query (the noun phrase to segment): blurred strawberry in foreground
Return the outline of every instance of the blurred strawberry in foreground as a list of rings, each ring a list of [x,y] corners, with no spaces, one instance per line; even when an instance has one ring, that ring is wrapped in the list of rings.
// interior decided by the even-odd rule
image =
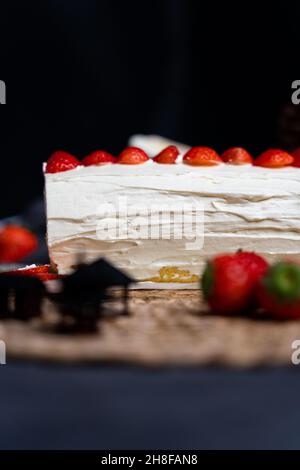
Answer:
[[[293,166],[296,167],[300,167],[300,148],[296,149],[292,154],[292,155],[294,159],[294,161]]]
[[[268,263],[260,256],[254,253],[248,252],[238,252],[234,254],[224,254],[216,256],[210,261],[207,264],[202,277],[202,287],[205,299],[207,300],[213,313],[226,314],[246,313],[252,303],[254,290],[256,283],[265,273],[268,267]]]
[[[117,160],[117,163],[124,164],[141,164],[149,160],[149,158],[145,152],[141,149],[136,147],[126,147],[120,154]]]
[[[300,265],[293,262],[279,262],[268,269],[268,271],[258,284],[256,292],[259,305],[262,308],[268,313],[278,318],[287,319],[300,318]]]
[[[24,258],[29,255],[37,249],[38,245],[38,240],[36,236],[30,231],[23,227],[15,225],[8,225],[0,230],[0,262],[5,263],[21,261]]]
[[[253,165],[269,168],[278,168],[287,166],[292,165],[294,161],[294,157],[290,154],[282,150],[278,149],[269,149],[261,154],[255,161]]]
[[[54,173],[66,171],[73,169],[80,165],[80,161],[77,158],[70,154],[64,151],[55,151],[50,157],[47,162],[46,169],[46,173]]]
[[[179,151],[176,146],[172,145],[170,145],[161,151],[158,155],[153,158],[153,162],[154,161],[161,164],[175,164],[177,158],[179,154]]]
[[[249,152],[243,148],[238,147],[234,147],[227,150],[221,155],[221,158],[225,164],[226,163],[236,165],[253,164],[253,159]]]
[[[219,156],[216,151],[210,148],[206,147],[193,147],[184,155],[183,159],[183,163],[194,166],[211,166],[216,165],[222,163],[222,159]]]
[[[112,163],[116,163],[117,159],[114,156],[107,152],[102,150],[97,150],[88,155],[82,160],[82,165],[87,166],[95,165],[97,166]]]

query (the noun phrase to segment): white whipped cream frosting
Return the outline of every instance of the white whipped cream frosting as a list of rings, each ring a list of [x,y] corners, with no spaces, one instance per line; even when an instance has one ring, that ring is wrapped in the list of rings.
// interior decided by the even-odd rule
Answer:
[[[255,251],[271,259],[300,255],[300,169],[290,167],[278,169],[269,169],[247,165],[238,166],[226,164],[209,167],[192,167],[182,163],[182,157],[178,157],[176,165],[157,164],[151,160],[141,165],[123,165],[119,164],[85,167],[81,166],[69,171],[45,175],[45,184],[47,215],[47,237],[51,261],[57,265],[60,274],[68,273],[77,262],[79,253],[85,253],[85,261],[91,261],[103,255],[137,279],[143,280],[157,275],[161,267],[172,266],[188,270],[193,274],[200,274],[205,260],[216,253],[241,249]],[[97,225],[99,221],[99,205],[104,203],[115,204],[118,196],[126,197],[130,205],[151,203],[166,205],[198,203],[204,206],[204,245],[202,249],[186,250],[186,239],[129,239],[125,236],[114,240],[100,240],[97,234]],[[130,213],[123,222],[130,223]],[[114,223],[107,214],[107,223]],[[163,224],[163,219],[156,222]],[[112,212],[111,219],[115,217]]]

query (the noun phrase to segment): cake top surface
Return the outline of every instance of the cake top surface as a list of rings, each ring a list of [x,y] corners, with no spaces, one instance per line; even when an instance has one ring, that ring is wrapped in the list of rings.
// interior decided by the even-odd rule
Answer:
[[[161,165],[156,163],[151,159],[140,165],[109,164],[97,166],[85,166],[81,165],[68,171],[53,173],[46,173],[46,162],[43,166],[43,170],[47,178],[53,181],[60,181],[68,179],[76,179],[91,176],[143,176],[147,175],[156,176],[181,175],[187,175],[190,177],[205,176],[217,176],[232,177],[236,178],[253,176],[269,178],[278,178],[291,179],[300,181],[300,172],[296,167],[268,168],[254,166],[249,164],[236,166],[223,163],[213,166],[196,166],[192,167],[184,164],[179,160],[176,164],[167,164]]]

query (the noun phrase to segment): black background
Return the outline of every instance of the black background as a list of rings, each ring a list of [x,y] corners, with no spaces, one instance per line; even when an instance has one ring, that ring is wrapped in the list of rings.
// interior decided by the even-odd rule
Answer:
[[[27,2],[10,0],[1,2],[0,25],[0,79],[5,80],[7,87],[7,105],[0,108],[0,155],[1,159],[0,216],[9,215],[19,211],[34,197],[42,194],[43,184],[41,165],[55,149],[62,148],[80,157],[97,148],[104,148],[118,154],[132,133],[157,133],[194,145],[209,145],[220,151],[231,145],[242,145],[255,154],[270,146],[283,145],[287,148],[298,143],[297,139],[287,140],[278,123],[291,94],[291,82],[296,78],[294,65],[298,62],[299,52],[298,20],[300,7],[275,3],[270,7],[255,6],[249,2],[238,4],[176,0],[144,1],[48,0]]]

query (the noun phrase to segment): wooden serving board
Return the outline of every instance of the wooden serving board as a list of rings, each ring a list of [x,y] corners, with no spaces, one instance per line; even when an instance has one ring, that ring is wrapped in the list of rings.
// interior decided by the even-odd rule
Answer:
[[[7,350],[7,362],[10,358],[29,359],[62,362],[120,362],[151,366],[184,365],[205,365],[209,364],[245,367],[262,365],[291,364],[292,342],[300,337],[300,321],[281,322],[261,319],[237,318],[227,318],[208,314],[199,291],[191,290],[137,290],[130,292],[130,316],[108,316],[101,321],[98,333],[90,334],[65,335],[56,333],[57,314],[54,306],[49,301],[45,301],[43,318],[26,323],[14,320],[0,321],[0,339],[5,341]],[[117,291],[115,309],[121,308]]]

